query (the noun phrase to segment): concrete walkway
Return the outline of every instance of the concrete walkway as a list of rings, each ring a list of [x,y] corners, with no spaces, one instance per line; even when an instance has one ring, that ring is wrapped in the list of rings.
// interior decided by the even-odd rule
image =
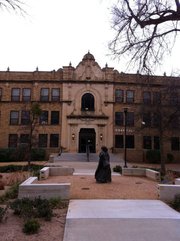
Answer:
[[[180,214],[161,201],[157,200],[121,200],[123,199],[115,200],[104,200],[71,200],[68,209],[66,221],[64,237],[63,241],[180,241]],[[65,153],[55,159],[55,163],[60,165],[73,167],[75,170],[75,175],[81,174],[88,175],[93,175],[97,166],[98,158],[98,154],[91,154],[89,161],[87,163],[86,154],[81,154]],[[111,167],[118,165],[123,166],[124,162],[121,156],[111,154]]]
[[[64,240],[62,241],[180,241],[180,214],[162,202],[157,200],[71,200],[69,205],[65,227]]]

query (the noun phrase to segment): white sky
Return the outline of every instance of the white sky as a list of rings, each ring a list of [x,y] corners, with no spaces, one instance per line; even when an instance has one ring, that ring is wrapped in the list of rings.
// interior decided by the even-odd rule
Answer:
[[[0,57],[0,71],[6,70],[8,66],[13,71],[34,71],[38,65],[39,70],[45,70],[50,71],[54,69],[56,70],[72,63],[72,66],[76,67],[82,59],[85,54],[89,51],[93,54],[100,67],[104,67],[107,62],[109,67],[113,67],[119,71],[125,71],[125,66],[112,58],[108,49],[108,42],[112,39],[111,20],[110,8],[115,0],[23,0],[26,4],[25,9],[28,14],[24,17],[15,13],[0,9],[0,25],[1,35],[0,42],[1,46]],[[176,47],[175,55],[173,59],[168,58],[165,64],[162,68],[160,74],[167,73],[171,73],[172,67],[175,71],[178,67],[178,57],[179,53]]]

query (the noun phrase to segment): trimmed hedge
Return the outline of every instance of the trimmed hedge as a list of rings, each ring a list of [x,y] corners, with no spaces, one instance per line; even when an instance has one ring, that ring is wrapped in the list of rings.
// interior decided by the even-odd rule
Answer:
[[[23,148],[1,148],[0,151],[0,162],[10,162],[23,161],[27,161],[27,150],[26,150]],[[31,154],[31,161],[40,161],[45,160],[45,157],[46,153],[44,149],[40,149],[36,148],[38,149],[32,149]]]

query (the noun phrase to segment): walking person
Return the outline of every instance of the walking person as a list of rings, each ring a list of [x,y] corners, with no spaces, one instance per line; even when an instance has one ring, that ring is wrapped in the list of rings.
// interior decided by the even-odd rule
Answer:
[[[106,146],[102,146],[101,149],[101,151],[99,155],[99,161],[95,174],[95,178],[97,183],[106,183],[111,182],[111,173],[110,162],[110,158],[107,147]]]

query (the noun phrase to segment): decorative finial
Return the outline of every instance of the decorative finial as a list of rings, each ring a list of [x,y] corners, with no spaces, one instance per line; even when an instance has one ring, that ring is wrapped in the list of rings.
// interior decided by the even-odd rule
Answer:
[[[166,76],[166,72],[164,72],[164,76]]]
[[[70,60],[69,66],[72,66],[72,64]]]
[[[10,70],[10,68],[8,66],[7,69],[8,73]]]
[[[37,65],[36,70],[37,72],[39,70]]]
[[[108,66],[107,62],[105,65],[106,69]]]

